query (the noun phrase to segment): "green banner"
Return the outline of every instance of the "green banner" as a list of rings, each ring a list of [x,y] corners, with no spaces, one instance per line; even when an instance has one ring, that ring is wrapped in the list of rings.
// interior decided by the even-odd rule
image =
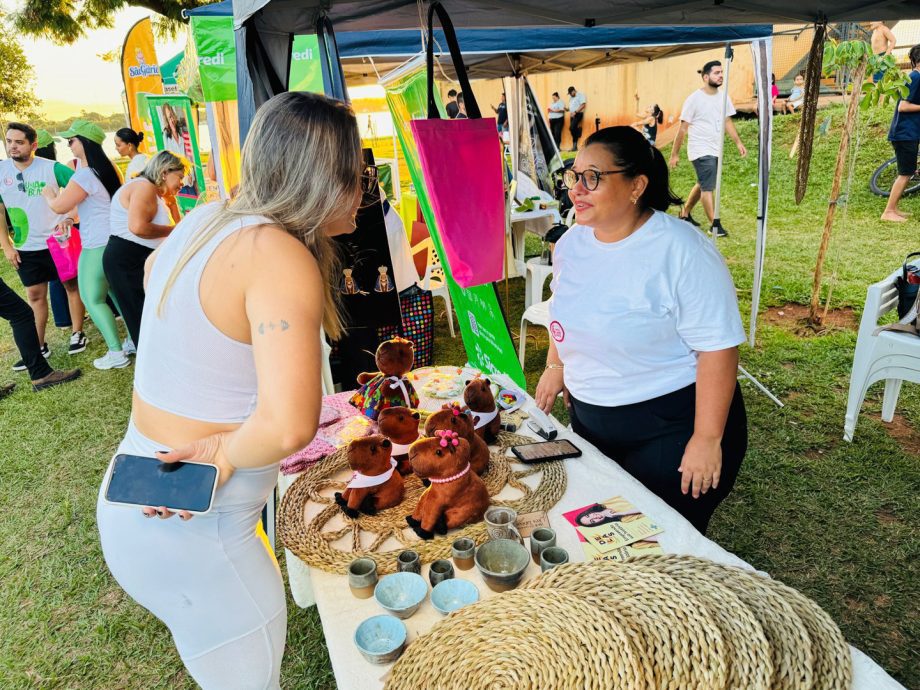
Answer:
[[[232,16],[202,17],[192,16],[191,26],[204,98],[206,102],[233,101],[237,100],[236,57],[235,40],[233,28],[233,20]]]
[[[206,193],[204,175],[197,135],[197,124],[192,111],[192,102],[187,96],[177,95],[147,95],[146,99],[154,132],[157,151],[169,150],[190,164],[190,170],[183,180],[183,185],[177,195],[177,203],[183,215],[196,206],[200,197]]]
[[[413,119],[427,118],[427,90],[425,69],[423,65],[386,85],[387,99],[398,137],[421,208],[435,248],[441,258],[454,308],[456,312],[469,362],[473,366],[487,373],[505,373],[526,390],[526,382],[494,283],[463,289],[453,280],[442,245],[421,169],[416,146],[409,122]],[[437,95],[439,111],[445,113]]]
[[[315,34],[294,36],[290,65],[289,84],[289,91],[312,92],[321,94],[325,93],[322,71],[321,57],[318,40]]]

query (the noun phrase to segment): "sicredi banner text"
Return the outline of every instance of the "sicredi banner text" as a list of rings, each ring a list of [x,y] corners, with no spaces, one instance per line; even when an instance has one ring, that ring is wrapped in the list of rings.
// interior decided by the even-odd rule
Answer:
[[[204,17],[192,16],[191,21],[192,35],[198,59],[198,67],[204,100],[208,102],[232,101],[237,99],[236,60],[236,52],[233,28],[233,18],[228,16]]]
[[[199,65],[211,66],[226,65],[225,56],[224,52],[213,56],[200,56],[198,59]]]

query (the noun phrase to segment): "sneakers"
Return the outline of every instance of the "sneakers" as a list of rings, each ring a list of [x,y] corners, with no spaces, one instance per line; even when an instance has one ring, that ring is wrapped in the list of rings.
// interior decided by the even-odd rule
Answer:
[[[137,350],[135,345],[133,341],[129,335],[122,343],[122,350],[125,355],[136,355]]]
[[[679,215],[679,219],[683,220],[697,227],[700,227],[700,223],[693,218],[691,213],[685,216]]]
[[[32,381],[33,391],[36,392],[74,380],[80,377],[82,373],[80,369],[73,369],[71,370],[55,370],[47,376],[37,380]]]
[[[16,386],[16,383],[6,383],[4,384],[0,384],[0,400],[12,394]]]
[[[124,351],[108,351],[107,354],[94,360],[93,364],[96,369],[103,370],[107,370],[117,368],[123,368],[129,366],[130,361]]]
[[[728,232],[723,227],[719,226],[715,228],[715,237],[728,237]],[[708,233],[706,234],[712,234],[712,227]]]
[[[12,366],[12,370],[18,372],[25,371],[27,368],[24,362],[24,360],[20,359]],[[50,356],[50,349],[47,343],[44,343],[41,349],[42,354],[45,359],[48,359]]]
[[[83,331],[79,331],[72,333],[69,344],[68,355],[74,355],[82,352],[86,349],[87,339]]]

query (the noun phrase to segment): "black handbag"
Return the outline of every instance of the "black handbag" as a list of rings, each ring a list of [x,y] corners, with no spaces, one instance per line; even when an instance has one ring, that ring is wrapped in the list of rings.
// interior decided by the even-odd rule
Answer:
[[[920,257],[920,252],[915,252],[907,255],[902,268],[902,274],[896,280],[896,287],[898,295],[898,300],[897,311],[899,319],[907,315],[913,308],[918,298],[918,291],[920,291],[920,266],[909,263],[912,257]]]

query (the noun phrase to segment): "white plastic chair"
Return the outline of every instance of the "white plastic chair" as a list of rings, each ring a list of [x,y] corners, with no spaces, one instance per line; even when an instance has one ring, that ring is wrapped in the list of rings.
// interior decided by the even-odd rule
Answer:
[[[430,237],[427,237],[411,248],[413,256],[424,250],[428,249],[428,259],[425,274],[422,280],[422,288],[431,291],[433,296],[442,298],[445,302],[450,335],[453,339],[455,335],[452,305],[450,295],[442,265]]]
[[[529,306],[523,313],[520,327],[519,340],[519,358],[522,368],[524,365],[524,361],[526,345],[527,327],[528,323],[541,326],[547,329],[549,328],[549,310],[548,301],[544,301]]]
[[[525,309],[538,302],[542,301],[543,289],[546,279],[552,276],[553,272],[553,266],[543,263],[542,257],[534,257],[526,261],[525,268]]]
[[[885,384],[881,417],[884,422],[891,422],[903,380],[920,383],[920,337],[909,333],[886,331],[875,334],[881,317],[895,307],[898,301],[895,280],[901,273],[900,268],[882,281],[869,286],[858,335],[850,381],[844,429],[844,440],[851,442],[854,434],[859,412],[869,386],[884,378]],[[916,316],[908,314],[902,322],[906,323]]]
[[[322,355],[321,370],[321,382],[323,395],[331,395],[336,393],[335,386],[332,375],[330,360],[330,356],[332,349],[326,339],[324,331],[321,330],[320,338],[321,342],[321,351]]]

